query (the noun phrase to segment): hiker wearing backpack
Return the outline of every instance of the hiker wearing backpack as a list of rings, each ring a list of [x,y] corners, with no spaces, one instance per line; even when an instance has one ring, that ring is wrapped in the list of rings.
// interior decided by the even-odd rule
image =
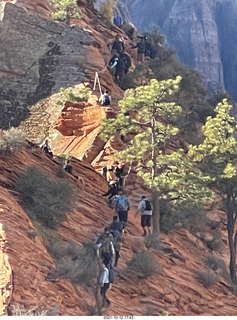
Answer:
[[[99,100],[99,102],[100,102],[102,106],[110,106],[111,102],[111,95],[110,97],[107,89],[106,91],[105,89],[104,94],[102,94]]]
[[[43,152],[47,155],[51,156],[53,159],[53,154],[50,147],[47,139],[46,139],[44,144],[43,144],[41,148]]]
[[[147,235],[146,226],[150,235],[151,220],[152,214],[152,207],[151,203],[147,198],[147,197],[143,195],[141,198],[141,200],[138,205],[138,207],[136,211],[136,216],[140,211],[141,215],[141,225],[144,231],[143,236],[145,236]]]
[[[119,191],[119,195],[120,195],[116,202],[115,209],[119,217],[119,221],[122,222],[123,222],[123,230],[127,222],[128,218],[128,210],[129,212],[131,205],[130,207],[130,202],[128,197],[127,196],[125,191]]]
[[[101,243],[100,254],[104,264],[107,266],[109,265],[109,264],[113,266],[114,265],[114,261],[115,251],[114,246],[112,241],[113,239],[113,235],[109,232],[111,231],[106,231],[106,235],[104,239],[103,239]]]
[[[109,226],[109,230],[111,230],[111,232],[117,230],[121,235],[121,233],[123,229],[123,223],[120,221],[118,221],[118,218],[116,214],[114,217],[113,215],[113,220],[112,222]]]
[[[123,52],[124,52],[125,46],[124,48],[124,43],[122,37],[118,34],[117,33],[115,40],[112,45],[111,51],[111,55],[114,56],[115,54],[119,54]]]
[[[120,58],[120,54],[119,53],[115,53],[110,60],[108,64],[109,68],[110,68],[110,72],[113,74],[115,82],[119,86],[123,85],[122,84],[125,72],[125,68],[126,69],[124,61]]]
[[[111,302],[110,301],[107,297],[106,294],[107,290],[108,290],[110,285],[109,276],[109,272],[108,265],[107,265],[103,263],[103,269],[101,277],[101,284],[100,293],[102,297],[102,307],[109,306]]]

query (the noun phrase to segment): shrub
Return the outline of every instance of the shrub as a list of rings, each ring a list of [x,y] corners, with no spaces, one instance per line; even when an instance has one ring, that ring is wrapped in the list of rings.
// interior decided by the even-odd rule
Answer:
[[[145,278],[157,272],[158,270],[158,269],[152,258],[144,251],[136,253],[135,253],[133,257],[130,261],[127,262],[128,267],[142,274],[143,277]]]
[[[67,18],[67,15],[72,18],[81,18],[81,11],[79,7],[77,6],[76,1],[77,0],[52,0],[53,7],[54,7],[56,11],[53,14],[54,19],[59,20],[63,20]]]
[[[100,12],[103,17],[109,20],[110,20],[114,17],[113,16],[114,9],[117,3],[117,1],[109,0],[108,0],[103,3],[102,4],[100,7]]]
[[[67,212],[70,212],[73,206],[74,198],[74,191],[72,185],[65,181],[60,182],[51,180],[44,174],[40,170],[33,166],[28,168],[25,172],[21,174],[18,181],[15,186],[16,190],[20,193],[21,197],[22,204],[25,209],[27,213],[31,218],[40,220],[44,225],[51,228],[55,228],[61,222],[65,219]]]
[[[176,228],[178,222],[180,227],[181,226],[187,229],[191,232],[196,232],[204,230],[208,220],[206,217],[202,206],[196,204],[188,201],[186,201],[177,205],[174,209],[170,211],[168,210],[161,218],[161,230],[167,234]]]
[[[10,154],[10,153],[24,145],[26,141],[25,137],[22,131],[17,128],[12,127],[8,130],[5,130],[1,133],[0,138],[0,152],[5,156],[11,155]]]
[[[220,230],[217,230],[214,234],[212,239],[211,240],[207,240],[206,243],[207,247],[212,250],[215,251],[217,251],[221,249],[222,247],[222,238]]]
[[[162,244],[159,238],[158,237],[153,235],[154,234],[149,234],[145,239],[145,244],[147,248],[148,249],[152,248],[156,250],[160,250],[162,248]]]
[[[208,288],[215,284],[219,281],[219,278],[215,275],[212,274],[208,272],[202,271],[196,273],[196,279],[206,288]]]
[[[89,242],[85,242],[82,247],[77,245],[78,244],[72,243],[68,244],[64,249],[65,255],[59,259],[56,264],[56,271],[57,275],[61,278],[68,278],[71,282],[90,285],[92,280],[98,276],[99,272],[99,266],[96,255],[94,249],[93,243]]]
[[[217,257],[213,256],[208,256],[205,261],[205,264],[211,269],[221,275],[226,279],[229,280],[229,275],[225,262],[221,259]]]
[[[85,87],[83,88],[76,86],[68,88],[61,88],[60,91],[62,94],[62,100],[57,102],[58,104],[63,105],[66,101],[75,102],[79,102],[88,101],[89,96],[91,92],[90,88]]]
[[[9,314],[12,316],[47,316],[48,312],[49,311],[43,310],[41,310],[37,308],[32,309],[28,310],[23,306],[17,305],[11,305],[9,308]]]

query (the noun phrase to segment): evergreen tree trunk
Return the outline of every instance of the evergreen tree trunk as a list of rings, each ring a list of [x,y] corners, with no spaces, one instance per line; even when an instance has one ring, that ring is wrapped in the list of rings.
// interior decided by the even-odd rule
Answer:
[[[234,209],[232,201],[232,195],[231,188],[227,180],[226,184],[227,202],[226,206],[227,220],[228,239],[230,255],[230,261],[229,265],[230,275],[233,282],[236,283],[236,254],[234,240]]]
[[[153,233],[155,236],[159,234],[160,230],[160,224],[159,199],[158,192],[156,189],[152,188],[152,193],[153,213]],[[154,114],[151,122],[152,124],[152,164],[153,162],[152,171],[152,180],[154,180],[157,176],[157,159],[156,142],[156,125],[155,114]],[[152,112],[155,113],[155,111]]]
[[[154,189],[152,191],[152,195],[153,213],[153,233],[155,236],[159,235],[160,229],[160,217],[159,206],[159,202],[158,191]]]

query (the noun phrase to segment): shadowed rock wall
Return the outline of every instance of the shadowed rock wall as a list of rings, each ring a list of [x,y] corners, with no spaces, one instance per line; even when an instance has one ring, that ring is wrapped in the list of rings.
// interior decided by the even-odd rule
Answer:
[[[1,82],[0,87],[0,128],[7,128],[11,125],[16,126],[28,116],[28,107],[41,99],[46,97],[51,94],[59,91],[61,87],[67,87],[83,81],[85,78],[84,67],[82,61],[86,55],[86,45],[90,44],[94,41],[90,35],[78,26],[73,26],[69,28],[61,24],[28,13],[22,8],[12,3],[7,3],[1,2],[0,7],[0,78]]]
[[[236,65],[237,48],[236,46],[237,2],[232,0],[165,0],[149,0],[149,6],[147,1],[139,0],[119,0],[126,4],[134,24],[141,30],[151,30],[153,26],[158,26],[161,31],[165,36],[169,45],[176,49],[180,60],[189,66],[199,71],[206,80],[207,87],[211,93],[219,89],[224,88],[231,94],[235,101],[237,100],[236,85],[237,80]]]

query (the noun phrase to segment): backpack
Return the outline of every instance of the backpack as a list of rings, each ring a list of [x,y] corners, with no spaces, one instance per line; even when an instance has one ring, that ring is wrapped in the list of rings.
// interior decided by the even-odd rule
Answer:
[[[103,105],[110,105],[110,99],[108,95],[104,95],[103,101]]]
[[[102,258],[104,255],[108,256],[108,255],[112,256],[112,253],[111,240],[107,237],[103,240],[102,245],[101,252]]]
[[[145,206],[146,204],[145,210],[149,211],[152,210],[151,204],[149,200],[144,200],[145,202]]]
[[[118,195],[115,195],[109,200],[109,204],[110,208],[114,209],[116,205],[116,202],[119,196]]]
[[[109,272],[109,283],[113,283],[115,278],[115,272],[113,267],[111,266],[110,265]]]
[[[121,196],[118,198],[118,201],[117,206],[118,210],[123,211],[127,211],[128,209],[127,198],[125,196]]]

